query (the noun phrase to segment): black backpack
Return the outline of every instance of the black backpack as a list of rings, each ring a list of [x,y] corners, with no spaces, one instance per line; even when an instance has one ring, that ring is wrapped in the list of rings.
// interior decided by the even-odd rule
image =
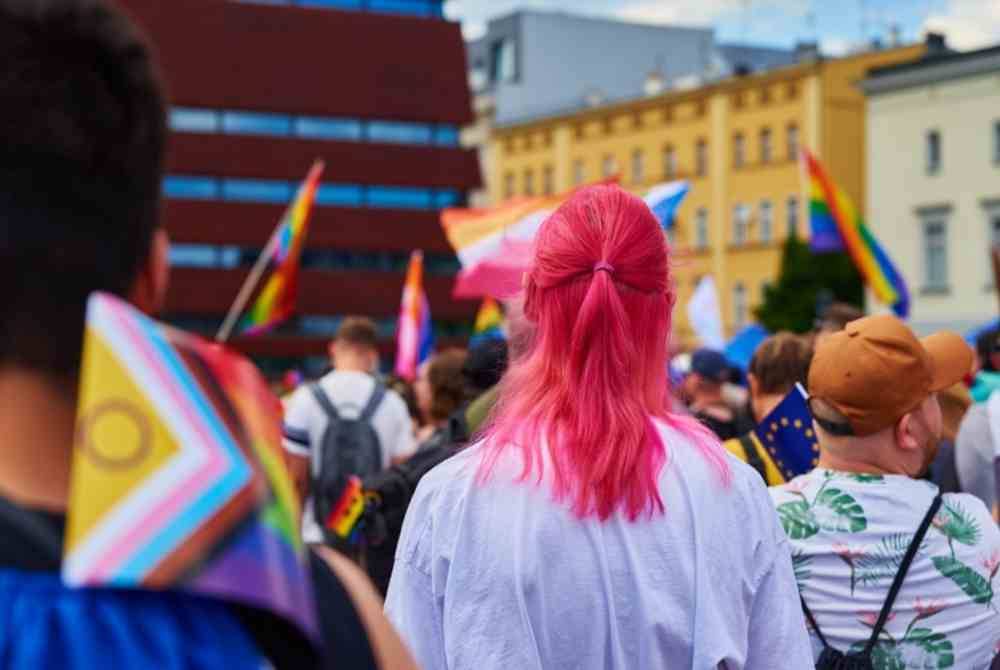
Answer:
[[[386,394],[386,388],[377,380],[370,398],[357,419],[347,419],[342,417],[318,383],[311,383],[308,388],[328,418],[328,423],[318,447],[313,449],[311,490],[315,520],[322,530],[329,544],[336,545],[341,541],[327,528],[327,522],[346,489],[351,476],[364,477],[379,472],[383,468],[381,443],[371,421]]]
[[[365,565],[370,578],[384,596],[387,590],[392,571],[396,549],[407,510],[414,493],[422,477],[437,465],[457,453],[467,444],[469,438],[464,407],[450,417],[448,425],[423,444],[418,452],[404,462],[364,478],[363,482],[367,503],[362,519]]]
[[[933,501],[918,530],[906,551],[869,639],[861,652],[844,653],[830,646],[825,638],[804,599],[800,595],[802,609],[808,621],[820,640],[823,649],[815,666],[817,670],[873,670],[872,654],[887,621],[910,566],[923,540],[930,525],[942,502],[940,491]]]

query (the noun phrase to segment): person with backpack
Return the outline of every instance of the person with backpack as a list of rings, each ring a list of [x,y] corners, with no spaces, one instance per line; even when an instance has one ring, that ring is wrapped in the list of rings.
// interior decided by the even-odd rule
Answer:
[[[311,645],[288,620],[264,611],[180,590],[69,587],[61,577],[87,298],[95,291],[111,292],[149,314],[161,308],[168,284],[168,238],[159,216],[167,136],[167,102],[150,46],[121,9],[103,0],[0,0],[0,259],[0,282],[6,289],[0,304],[0,666],[7,669],[155,668],[159,670],[327,668],[413,668],[412,661],[380,611],[380,601],[358,570],[335,557],[310,553],[310,572],[322,651]],[[108,444],[110,450],[132,449],[132,445]]]
[[[363,479],[407,458],[415,451],[415,441],[409,412],[402,398],[372,375],[378,366],[378,343],[375,323],[365,317],[346,317],[329,348],[333,370],[318,381],[301,386],[288,401],[285,415],[284,444],[291,470],[304,502],[302,532],[304,541],[311,544],[326,544],[342,550],[347,548],[329,526],[353,477]]]
[[[532,322],[530,342],[512,358],[484,437],[424,475],[407,510],[386,601],[386,611],[424,670],[624,670],[655,668],[758,670],[807,667],[811,660],[808,635],[798,604],[789,548],[759,475],[726,452],[709,430],[692,418],[670,412],[666,366],[674,291],[666,239],[659,222],[644,201],[613,184],[579,189],[543,223],[535,239],[533,263],[525,279],[524,316]]]
[[[936,396],[963,378],[971,368],[974,353],[958,334],[944,332],[919,340],[903,322],[888,314],[851,321],[844,330],[829,335],[818,345],[808,375],[809,401],[819,454],[818,468],[770,491],[789,542],[804,613],[812,630],[816,668],[827,670],[842,668],[948,668],[982,670],[991,666],[1000,643],[1000,582],[1000,532],[984,504],[971,494],[943,493],[936,485],[921,478],[935,458],[942,430],[942,413]]]

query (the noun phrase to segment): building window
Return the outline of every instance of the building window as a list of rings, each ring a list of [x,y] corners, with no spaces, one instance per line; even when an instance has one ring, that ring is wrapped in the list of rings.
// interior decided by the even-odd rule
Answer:
[[[642,149],[635,149],[632,154],[631,166],[632,176],[632,182],[635,184],[641,184],[644,180],[644,160]]]
[[[733,209],[732,232],[732,241],[733,245],[740,246],[745,244],[748,238],[749,219],[750,217],[749,206],[742,204],[736,204]]]
[[[948,286],[947,241],[947,225],[942,215],[926,217],[923,223],[924,271],[924,283],[925,289],[936,290],[946,290]]]
[[[674,177],[677,173],[676,152],[672,145],[667,145],[664,149],[663,154],[664,176],[669,179]]]
[[[704,208],[700,208],[696,211],[695,220],[695,245],[696,249],[703,250],[708,248],[709,244],[709,228],[708,211]]]
[[[787,198],[786,205],[786,222],[787,236],[798,236],[799,208],[799,200],[797,195],[792,195]]]
[[[788,160],[793,161],[798,159],[799,151],[799,139],[798,126],[793,123],[787,126],[786,133],[787,155]]]
[[[788,82],[785,93],[788,100],[793,100],[798,97],[798,86],[796,82]]]
[[[993,126],[993,163],[1000,166],[1000,121],[994,121]]]
[[[580,140],[585,139],[585,128],[582,123],[574,125],[574,135],[575,139]]]
[[[614,156],[610,154],[604,156],[602,163],[602,175],[605,179],[616,175],[618,171],[617,162]]]
[[[761,243],[770,243],[772,240],[772,205],[770,200],[761,200],[759,207],[759,238]]]
[[[708,171],[708,163],[707,144],[704,139],[699,139],[696,144],[695,167],[696,175],[700,177],[706,176]]]
[[[771,142],[771,132],[769,128],[765,128],[760,131],[759,139],[760,145],[760,159],[761,163],[769,163],[772,157]]]
[[[744,137],[742,133],[736,133],[733,137],[733,166],[738,169],[743,167],[745,163],[745,154]]]
[[[931,175],[936,174],[940,171],[942,159],[941,152],[941,141],[940,132],[936,130],[927,131],[926,138],[926,166],[927,174]]]
[[[732,306],[733,312],[733,326],[735,330],[740,330],[747,324],[749,313],[749,309],[746,286],[741,282],[736,282],[733,287],[732,298],[733,302]]]
[[[585,177],[585,167],[583,159],[576,159],[573,164],[573,179],[574,185],[580,185],[584,183]]]
[[[504,82],[512,82],[516,80],[516,60],[515,45],[513,40],[508,38],[496,42],[491,45],[490,56],[490,78],[493,83]]]
[[[1000,245],[1000,200],[989,200],[982,203],[988,228],[987,229],[987,238],[989,245],[986,256],[987,263],[986,286],[989,291],[995,289],[995,281],[992,263],[992,249]]]
[[[674,118],[674,109],[672,106],[668,106],[663,109],[663,121],[668,124],[673,122]]]
[[[694,113],[696,118],[703,118],[706,114],[707,110],[707,106],[705,100],[699,100],[696,104]]]
[[[534,187],[534,171],[530,168],[525,170],[523,177],[524,182],[523,187],[524,195],[529,196],[533,196],[535,192]]]
[[[554,192],[554,169],[552,165],[548,165],[543,168],[543,191],[544,195],[552,195]]]
[[[771,100],[771,96],[770,91],[767,87],[760,88],[759,96],[760,104],[764,105],[768,104]]]
[[[513,197],[515,192],[515,175],[511,172],[505,173],[504,182],[504,198],[509,199]]]

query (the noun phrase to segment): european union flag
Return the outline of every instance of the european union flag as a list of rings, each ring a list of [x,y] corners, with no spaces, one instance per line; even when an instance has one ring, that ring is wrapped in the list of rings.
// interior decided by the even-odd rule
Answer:
[[[819,447],[812,423],[811,415],[807,404],[805,391],[797,384],[781,402],[754,430],[753,437],[764,448],[787,481],[813,469],[818,463]]]

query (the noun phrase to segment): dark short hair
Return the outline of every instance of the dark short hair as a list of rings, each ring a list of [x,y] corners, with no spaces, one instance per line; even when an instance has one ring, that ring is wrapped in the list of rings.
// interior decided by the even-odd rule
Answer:
[[[992,372],[996,371],[991,360],[991,355],[1000,351],[1000,331],[995,329],[991,329],[984,332],[977,337],[976,344],[976,348],[980,363],[984,370]]]
[[[125,296],[148,257],[154,231],[158,226],[166,130],[165,96],[146,42],[122,12],[100,0],[0,0],[0,281],[5,290],[0,306],[0,365],[13,365],[60,375],[73,375],[78,370],[86,299],[91,292],[101,290]]]
[[[819,328],[834,331],[839,331],[844,329],[849,322],[865,317],[864,311],[855,305],[839,302],[834,302],[829,305],[820,316],[818,326]]]
[[[756,350],[751,360],[748,371],[757,381],[759,392],[768,395],[787,394],[797,382],[806,385],[813,352],[810,342],[804,337],[788,332],[780,332],[767,338]]]
[[[435,421],[441,421],[447,419],[469,399],[464,377],[462,372],[468,354],[463,350],[457,349],[449,349],[434,355],[428,364],[427,375],[432,397],[430,412],[430,418]]]
[[[337,330],[335,337],[335,343],[366,349],[376,349],[378,345],[377,326],[371,318],[358,316],[345,317]]]

